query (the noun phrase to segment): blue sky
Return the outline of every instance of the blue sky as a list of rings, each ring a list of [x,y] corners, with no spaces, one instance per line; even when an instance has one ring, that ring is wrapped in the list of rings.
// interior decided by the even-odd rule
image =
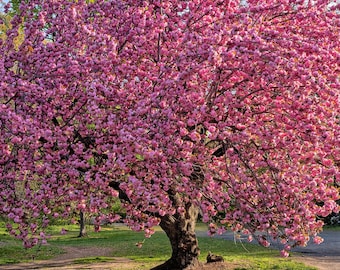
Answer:
[[[0,0],[0,12],[3,12],[3,6],[10,1],[8,0]]]

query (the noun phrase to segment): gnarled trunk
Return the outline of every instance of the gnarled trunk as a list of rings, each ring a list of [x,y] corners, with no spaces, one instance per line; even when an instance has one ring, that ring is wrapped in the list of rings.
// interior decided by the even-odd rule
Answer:
[[[160,227],[164,230],[168,237],[172,248],[172,257],[164,263],[151,269],[152,270],[188,270],[192,267],[199,265],[198,257],[200,253],[198,242],[195,232],[195,227],[199,212],[199,208],[190,202],[184,205],[185,213],[177,213],[173,215],[158,216],[161,218]],[[169,196],[173,203],[173,206],[178,209],[179,206],[183,206],[182,199],[178,193],[169,188],[168,192]],[[132,203],[127,195],[119,186],[118,182],[113,181],[108,185],[119,192],[119,199],[125,202]]]
[[[186,212],[182,215],[177,214],[173,216],[164,216],[161,220],[160,227],[164,230],[168,237],[170,241],[172,249],[172,255],[170,259],[163,264],[152,269],[153,270],[178,270],[189,269],[198,265],[199,265],[198,257],[200,253],[198,245],[198,241],[195,232],[195,227],[199,211],[197,207],[191,204],[187,204],[185,208],[186,208]]]

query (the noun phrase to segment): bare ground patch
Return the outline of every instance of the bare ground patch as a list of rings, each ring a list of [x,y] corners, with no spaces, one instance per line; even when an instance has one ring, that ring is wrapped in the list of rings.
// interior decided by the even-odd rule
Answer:
[[[340,257],[338,256],[332,256],[314,257],[304,256],[300,256],[298,257],[294,257],[294,260],[304,263],[306,265],[315,267],[320,270],[339,270],[340,268]]]

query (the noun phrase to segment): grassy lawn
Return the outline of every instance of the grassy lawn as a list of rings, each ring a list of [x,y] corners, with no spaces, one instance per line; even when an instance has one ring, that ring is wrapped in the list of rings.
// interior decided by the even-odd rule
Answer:
[[[340,226],[338,225],[327,225],[322,228],[326,231],[340,231]]]
[[[140,263],[143,269],[148,269],[163,262],[170,257],[171,252],[169,243],[166,236],[162,231],[158,231],[149,239],[144,239],[143,233],[138,233],[130,231],[124,226],[109,226],[105,227],[98,233],[92,232],[90,225],[88,228],[89,236],[84,238],[77,238],[78,232],[78,227],[73,225],[61,226],[52,226],[49,231],[51,235],[48,245],[39,246],[29,250],[23,249],[21,242],[14,239],[7,235],[5,228],[0,222],[0,269],[2,264],[14,263],[31,261],[33,258],[37,260],[46,260],[55,257],[63,252],[63,247],[91,246],[112,248],[112,256],[129,258]],[[219,239],[214,239],[207,237],[199,237],[199,244],[201,251],[200,260],[204,262],[209,251],[223,256],[225,260],[233,263],[238,270],[255,269],[273,269],[300,270],[315,269],[294,261],[290,258],[286,259],[280,257],[278,251],[272,250],[249,244],[240,245],[233,242]],[[75,263],[93,263],[109,261],[111,258],[103,257],[92,257],[90,258],[75,259]],[[136,242],[145,241],[142,248],[136,247]],[[68,233],[64,235],[60,234],[62,227],[67,229]]]

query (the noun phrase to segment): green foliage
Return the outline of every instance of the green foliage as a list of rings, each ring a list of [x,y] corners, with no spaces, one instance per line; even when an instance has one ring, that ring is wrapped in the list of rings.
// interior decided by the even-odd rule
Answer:
[[[113,212],[119,215],[123,218],[125,218],[126,214],[126,210],[122,207],[121,201],[117,198],[113,198],[113,203],[112,201],[111,208],[112,212]]]
[[[140,154],[135,154],[136,159],[139,161],[143,161],[144,160],[144,156]]]
[[[15,14],[19,12],[19,8],[22,0],[14,0],[10,1],[12,5],[12,12]]]
[[[96,163],[95,164],[95,159],[92,155],[92,157],[90,157],[87,161],[90,166],[94,166]]]
[[[76,259],[74,260],[74,264],[85,264],[98,263],[109,262],[114,260],[115,259],[108,257],[104,257],[101,256],[97,257],[92,257]]]

